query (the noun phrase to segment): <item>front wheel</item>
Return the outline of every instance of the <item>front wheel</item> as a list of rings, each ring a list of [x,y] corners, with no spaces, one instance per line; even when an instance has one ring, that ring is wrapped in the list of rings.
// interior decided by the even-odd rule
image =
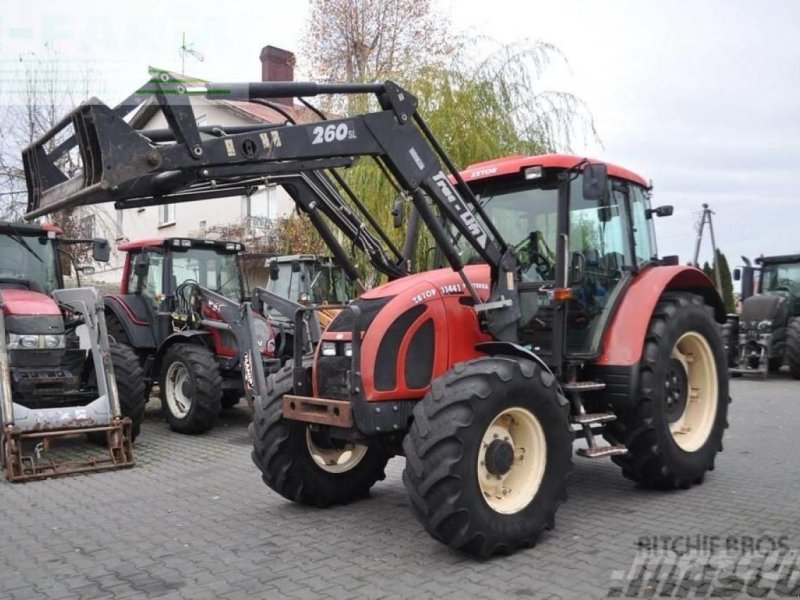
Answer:
[[[180,433],[193,434],[202,433],[212,428],[221,409],[222,381],[214,355],[208,348],[196,344],[178,343],[168,349],[162,362],[160,384],[160,395],[166,420],[171,429]]]
[[[606,426],[604,436],[613,443],[623,443],[629,453],[612,459],[623,468],[624,476],[643,485],[662,489],[685,488],[702,481],[706,472],[713,469],[716,455],[722,448],[722,437],[727,424],[727,412],[729,402],[727,368],[723,346],[714,321],[701,297],[688,293],[668,292],[663,295],[652,315],[644,345],[636,404],[629,411],[617,413],[618,419]]]
[[[793,320],[787,328],[786,351],[786,360],[793,378],[800,379],[800,317]]]
[[[320,507],[346,503],[367,496],[371,487],[378,481],[384,479],[384,470],[390,456],[374,448],[333,439],[322,430],[312,431],[306,423],[282,418],[282,397],[293,390],[293,363],[290,359],[283,368],[268,378],[266,397],[255,404],[253,418],[249,431],[253,443],[252,460],[261,472],[263,481],[272,489],[284,497],[298,503]]]
[[[555,512],[566,496],[565,482],[572,467],[572,433],[569,425],[567,402],[557,391],[554,377],[530,361],[501,357],[487,357],[455,365],[451,371],[433,382],[430,392],[415,407],[412,427],[403,444],[407,460],[403,478],[415,515],[434,538],[455,549],[482,556],[512,552],[519,548],[533,546],[543,529],[553,527]]]
[[[109,347],[122,417],[130,417],[132,423],[131,432],[131,442],[135,441],[140,433],[142,423],[144,418],[147,401],[145,394],[144,373],[135,352],[126,344],[110,342]],[[88,372],[87,384],[91,387],[96,387],[97,383],[91,352],[86,360]],[[90,441],[98,445],[103,445],[107,443],[107,435],[101,431],[87,434]]]

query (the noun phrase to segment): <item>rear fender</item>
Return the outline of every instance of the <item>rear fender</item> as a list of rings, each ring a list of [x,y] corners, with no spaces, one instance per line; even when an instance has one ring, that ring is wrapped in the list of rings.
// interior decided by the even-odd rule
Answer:
[[[104,295],[104,302],[106,315],[113,315],[121,325],[135,350],[152,350],[156,346],[153,334],[151,323],[141,318],[133,309],[128,302],[126,296],[115,294]]]
[[[602,353],[595,363],[600,366],[631,366],[639,363],[642,353],[647,329],[656,305],[665,291],[684,291],[702,296],[707,305],[713,307],[715,320],[723,324],[727,318],[724,304],[710,279],[701,270],[688,266],[656,266],[645,270],[638,275],[628,289],[604,335],[602,347]]]

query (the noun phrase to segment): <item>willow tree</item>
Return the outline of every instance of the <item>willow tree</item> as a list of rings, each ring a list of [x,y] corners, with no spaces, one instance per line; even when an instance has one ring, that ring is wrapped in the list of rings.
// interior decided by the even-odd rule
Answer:
[[[439,141],[459,168],[481,161],[516,154],[536,154],[570,149],[576,136],[596,137],[592,118],[584,103],[574,95],[564,92],[538,89],[537,82],[554,62],[565,60],[557,48],[542,41],[504,46],[479,63],[471,63],[464,47],[460,47],[450,65],[429,67],[402,84],[419,99],[419,111]],[[348,180],[383,227],[389,229],[398,244],[402,244],[405,230],[391,228],[393,218],[391,211],[396,191],[371,161],[363,160],[348,173]],[[423,235],[420,241],[422,248],[416,253],[420,260],[430,256],[428,249],[431,240]],[[420,261],[417,267],[429,266]]]

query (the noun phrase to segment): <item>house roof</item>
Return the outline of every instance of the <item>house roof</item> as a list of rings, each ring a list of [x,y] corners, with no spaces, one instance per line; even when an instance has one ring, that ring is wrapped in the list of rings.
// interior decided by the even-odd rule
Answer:
[[[236,101],[209,98],[205,100],[208,104],[222,107],[233,112],[241,117],[259,123],[281,124],[285,122],[286,118],[278,112],[266,106],[252,102]],[[142,129],[160,110],[155,98],[151,96],[134,114],[129,124],[136,129]],[[288,106],[278,102],[278,106],[291,116],[293,120],[299,123],[303,123],[320,120],[318,116],[305,106],[299,105]],[[191,86],[200,86],[210,82],[204,80],[171,72],[167,72],[173,79],[181,81]]]

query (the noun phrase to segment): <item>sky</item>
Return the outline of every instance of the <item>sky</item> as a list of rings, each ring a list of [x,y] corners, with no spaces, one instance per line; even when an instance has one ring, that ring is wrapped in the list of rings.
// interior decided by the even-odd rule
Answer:
[[[548,72],[539,86],[575,93],[588,104],[601,142],[575,140],[571,151],[626,166],[654,183],[654,205],[672,204],[675,215],[656,221],[660,254],[678,254],[684,263],[693,257],[697,224],[704,202],[711,206],[717,244],[735,267],[741,255],[800,253],[800,2],[793,0],[727,0],[648,2],[630,0],[514,1],[437,0],[437,10],[450,21],[450,31],[505,43],[539,39],[556,45],[569,62]],[[20,54],[40,52],[47,41],[75,66],[70,72],[76,88],[88,64],[93,69],[95,94],[109,103],[117,102],[146,80],[148,65],[180,71],[182,34],[203,56],[203,62],[187,57],[185,73],[210,80],[241,81],[260,79],[259,51],[266,44],[300,52],[309,5],[305,1],[239,0],[227,4],[203,1],[166,3],[148,0],[105,2],[92,0],[63,3],[14,0],[0,15],[0,98],[13,98],[21,77]],[[711,257],[709,238],[704,238],[700,261]],[[476,43],[475,54],[489,52],[494,42]],[[296,76],[303,79],[303,64],[298,62]]]

